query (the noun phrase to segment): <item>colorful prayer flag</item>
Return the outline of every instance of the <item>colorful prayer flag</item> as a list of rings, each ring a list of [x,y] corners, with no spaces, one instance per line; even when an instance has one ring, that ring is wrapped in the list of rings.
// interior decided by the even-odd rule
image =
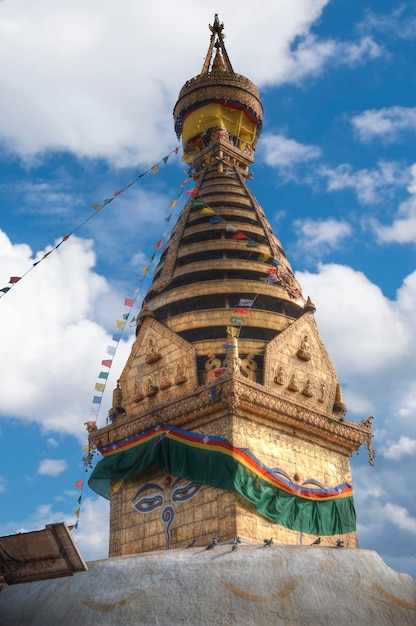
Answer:
[[[236,349],[237,346],[234,344],[223,344],[222,348],[223,347],[225,349]]]
[[[10,290],[10,287],[5,287],[1,289],[0,290],[1,292],[6,293]]]
[[[105,205],[93,204],[91,206],[90,204],[91,208],[92,208],[96,211],[97,211],[101,210],[104,206]]]
[[[259,247],[260,244],[256,242],[252,241],[250,241],[245,245],[248,247],[255,248]]]
[[[112,360],[103,360],[101,363],[102,365],[106,367],[111,368],[112,362]]]
[[[271,254],[263,253],[264,254],[260,254],[257,261],[264,262],[270,259],[272,255]]]
[[[268,268],[267,270],[267,274],[271,275],[272,274],[276,274],[276,268]]]
[[[163,246],[163,241],[161,238],[156,244],[156,250],[158,250],[162,248]]]
[[[104,392],[105,386],[105,384],[100,383],[96,383],[95,386],[95,390],[100,392]]]
[[[9,283],[12,284],[16,283],[22,278],[20,277],[13,276],[11,277],[10,278]]]
[[[123,330],[125,326],[125,322],[120,320],[117,320],[116,323],[116,327],[121,330]]]
[[[83,453],[89,452],[89,444],[85,444],[83,447]]]
[[[240,298],[238,306],[245,307],[251,307],[254,303],[254,299],[248,299]]]
[[[233,225],[229,224],[226,227],[226,231],[229,232],[236,233],[237,231],[237,230]]]
[[[108,379],[109,373],[107,372],[100,372],[98,376],[99,379]]]
[[[94,404],[101,404],[102,398],[101,396],[94,396],[92,402]]]
[[[238,308],[233,310],[233,313],[243,315],[247,315],[249,311],[248,309],[244,308]]]
[[[236,232],[232,237],[232,239],[239,240],[244,239],[248,239],[247,235],[241,232]]]
[[[168,206],[168,208],[174,209],[177,205],[178,201],[177,200],[173,200]]]
[[[112,340],[116,342],[119,342],[121,338],[121,333],[117,333],[112,335]]]
[[[117,347],[108,345],[106,350],[107,354],[112,355],[114,355],[116,351],[116,348]]]
[[[166,164],[169,158],[169,154],[168,156],[163,157],[162,161],[163,161],[166,166]]]
[[[272,262],[275,265],[279,266],[283,266],[283,264],[279,261],[277,259],[273,259]]]
[[[230,316],[230,318],[229,320],[231,324],[237,324],[242,325],[244,321],[243,318],[238,317],[234,316]]]
[[[125,298],[124,303],[125,306],[132,307],[134,304],[134,299],[130,298]]]
[[[80,507],[78,507],[75,513],[75,517],[78,519],[80,515]]]
[[[217,215],[215,215],[209,219],[210,223],[211,223],[215,224],[220,223],[224,221],[223,218]]]
[[[151,173],[155,175],[158,174],[159,169],[159,165],[157,164],[152,167],[151,168]]]
[[[83,482],[84,481],[80,480],[78,481],[73,485],[77,488],[82,489],[83,487]]]
[[[199,192],[198,187],[197,189],[196,187],[192,189],[185,192],[188,195],[197,195]]]
[[[143,269],[143,273],[146,274],[147,274],[150,268],[150,266],[148,265]]]
[[[276,275],[274,274],[272,274],[268,276],[267,282],[270,284],[276,284],[278,281],[278,279]]]
[[[227,334],[232,336],[235,337],[239,337],[240,332],[240,328],[231,326],[227,326],[226,330]]]
[[[203,215],[215,215],[215,211],[211,208],[209,207],[205,207],[201,209],[200,214]]]

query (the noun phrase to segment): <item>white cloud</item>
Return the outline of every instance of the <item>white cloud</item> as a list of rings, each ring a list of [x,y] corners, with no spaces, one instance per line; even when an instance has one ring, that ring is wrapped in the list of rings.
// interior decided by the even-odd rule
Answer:
[[[416,534],[416,519],[411,516],[406,508],[391,503],[387,503],[384,508],[384,512],[390,521],[401,530],[409,531],[412,533]]]
[[[391,36],[395,39],[413,39],[416,35],[416,17],[414,7],[411,3],[400,3],[398,7],[394,9],[391,13],[375,13],[369,9],[366,11],[365,18],[358,26],[358,30],[365,33],[372,32],[376,32]]]
[[[56,447],[60,444],[53,438],[51,437],[47,439],[47,444],[52,447]]]
[[[367,205],[375,204],[384,200],[386,196],[391,197],[397,189],[405,187],[409,184],[411,174],[409,168],[403,168],[400,164],[395,162],[379,161],[376,168],[372,169],[365,168],[360,170],[354,171],[352,167],[348,164],[344,164],[340,165],[335,168],[326,167],[322,167],[319,172],[321,176],[327,179],[327,190],[330,192],[351,189],[355,192],[360,202]]]
[[[65,471],[68,467],[66,460],[62,459],[43,459],[40,464],[37,473],[41,475],[58,476]]]
[[[57,431],[61,434],[73,434],[85,441],[86,435],[83,423],[88,420],[96,380],[107,345],[112,343],[110,334],[94,320],[101,315],[100,308],[110,289],[105,279],[94,272],[95,257],[91,241],[72,236],[65,244],[48,257],[25,278],[18,283],[1,299],[0,318],[7,331],[2,334],[2,355],[9,365],[0,379],[0,394],[2,398],[2,413],[10,417],[38,423],[45,432]],[[0,232],[0,264],[3,276],[23,275],[36,259],[41,259],[45,251],[34,254],[27,245],[13,245],[4,233]],[[102,406],[107,406],[117,375],[127,359],[130,348],[130,341],[121,340],[119,344]],[[113,314],[111,332],[115,332],[115,306],[111,307]],[[22,310],[27,312],[22,323]],[[9,279],[3,278],[5,285]]]
[[[394,141],[406,133],[406,139],[409,132],[416,132],[416,107],[393,106],[386,108],[367,110],[362,113],[351,118],[351,122],[361,141],[369,141],[378,137],[382,138],[386,141]]]
[[[119,0],[117,5],[109,0],[74,0],[67,6],[48,0],[40,0],[29,5],[22,0],[2,5],[0,17],[0,56],[14,59],[13,63],[2,66],[0,114],[2,121],[1,135],[5,144],[28,160],[47,150],[67,150],[84,157],[102,157],[118,165],[151,161],[175,145],[171,115],[181,84],[200,72],[209,41],[208,21],[212,22],[213,15],[207,13],[206,4],[182,0],[164,5],[164,19],[160,20],[160,5],[153,3],[139,4],[134,0]],[[329,0],[285,0],[264,2],[260,11],[253,12],[248,0],[230,0],[223,8],[219,18],[225,22],[228,49],[235,71],[244,68],[244,73],[260,86],[299,81],[320,74],[326,67],[344,64],[351,66],[379,56],[383,50],[367,35],[349,43],[332,39],[322,40],[310,32]],[[261,47],[262,63],[253,50]]]
[[[402,436],[397,443],[392,443],[383,449],[381,451],[384,457],[389,459],[396,460],[401,460],[404,455],[416,455],[416,439],[412,439],[406,436]]]
[[[267,134],[262,137],[261,146],[261,151],[264,152],[263,159],[268,165],[284,171],[282,172],[290,175],[290,171],[299,164],[306,163],[317,159],[321,157],[321,149],[313,145],[302,144],[293,139],[288,138],[281,134]]]
[[[352,235],[352,229],[351,225],[344,221],[339,221],[331,218],[324,220],[313,220],[308,218],[301,220],[295,220],[294,225],[297,235],[297,243],[296,247],[298,251],[304,254],[322,257],[327,253],[340,247],[346,239]]]
[[[409,243],[414,244],[416,241],[416,164],[413,164],[409,169],[410,180],[407,189],[411,196],[407,199],[399,204],[399,208],[395,217],[390,225],[381,224],[379,220],[374,219],[370,219],[366,222],[376,236],[379,242],[384,243],[398,243],[402,244]]]

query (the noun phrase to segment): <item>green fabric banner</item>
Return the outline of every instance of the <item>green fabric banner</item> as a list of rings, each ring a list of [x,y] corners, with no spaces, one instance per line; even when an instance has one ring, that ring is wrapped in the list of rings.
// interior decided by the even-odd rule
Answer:
[[[259,513],[275,523],[297,531],[315,535],[336,535],[356,531],[356,519],[351,486],[346,483],[331,489],[314,489],[298,486],[285,480],[267,468],[247,450],[235,448],[219,437],[210,437],[164,425],[153,428],[127,440],[101,450],[104,457],[96,466],[88,482],[92,490],[110,500],[111,481],[124,481],[137,476],[152,463],[178,477],[185,478],[194,482],[216,488],[235,491],[253,505]]]

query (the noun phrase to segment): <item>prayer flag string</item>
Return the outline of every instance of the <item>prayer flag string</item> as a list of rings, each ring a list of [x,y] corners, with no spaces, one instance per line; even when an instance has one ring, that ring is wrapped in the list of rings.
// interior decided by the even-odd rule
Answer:
[[[169,158],[173,154],[178,154],[179,148],[177,147],[158,162],[147,170],[141,173],[137,176],[129,183],[120,189],[114,192],[111,197],[105,199],[99,204],[95,203],[90,205],[94,212],[91,214],[70,232],[63,237],[54,247],[43,255],[39,260],[35,262],[20,276],[11,276],[7,285],[0,289],[0,298],[4,297],[10,290],[53,252],[55,251],[75,233],[83,227],[103,208],[112,202],[113,200],[135,184],[142,178],[149,173],[156,174],[159,172],[159,167],[161,163],[166,164]]]

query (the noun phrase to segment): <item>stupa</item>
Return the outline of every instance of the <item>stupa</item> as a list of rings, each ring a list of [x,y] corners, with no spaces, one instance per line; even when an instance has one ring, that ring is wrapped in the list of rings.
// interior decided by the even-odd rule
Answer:
[[[338,378],[314,320],[315,307],[310,298],[305,298],[282,246],[248,185],[256,146],[262,130],[263,110],[257,87],[247,78],[234,72],[224,44],[223,25],[215,15],[208,52],[200,74],[184,84],[173,112],[176,135],[182,138],[184,158],[195,184],[170,236],[138,317],[136,339],[116,387],[108,425],[90,433],[90,444],[103,454],[88,483],[95,491],[110,499],[110,557],[157,550],[207,544],[214,538],[218,543],[237,536],[252,543],[270,537],[283,544],[311,543],[318,538],[323,545],[358,546],[349,455],[364,443],[371,451],[371,418],[358,424],[348,421]]]

